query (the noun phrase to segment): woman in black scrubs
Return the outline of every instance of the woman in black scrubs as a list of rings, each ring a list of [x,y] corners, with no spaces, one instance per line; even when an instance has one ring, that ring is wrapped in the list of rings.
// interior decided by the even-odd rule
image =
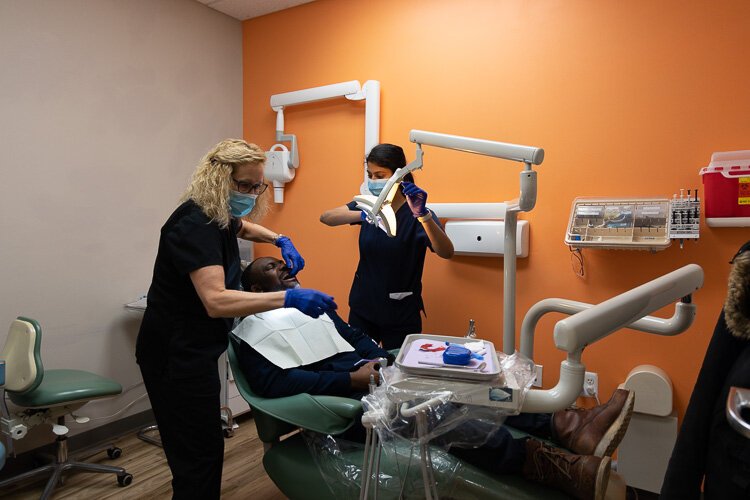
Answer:
[[[407,174],[393,200],[392,207],[396,215],[397,227],[396,236],[391,238],[379,227],[363,222],[364,215],[353,202],[327,211],[319,218],[326,225],[360,224],[359,248],[360,258],[349,296],[350,315],[349,324],[360,328],[388,349],[399,348],[407,334],[422,332],[421,314],[424,310],[421,281],[426,251],[428,247],[439,256],[448,260],[453,256],[454,250],[436,215],[426,207],[427,193],[415,185],[412,174]],[[406,159],[402,147],[390,144],[378,144],[367,156],[368,188],[373,195],[379,195],[385,184],[397,169],[406,166]]]
[[[241,271],[237,238],[279,245],[285,260],[295,275],[304,267],[304,261],[288,238],[243,218],[260,209],[254,203],[268,188],[263,181],[264,153],[259,147],[241,140],[230,139],[220,142],[201,160],[180,205],[162,227],[147,307],[137,340],[136,355],[160,433],[166,457],[172,473],[173,499],[219,499],[224,445],[221,426],[218,358],[226,349],[233,318],[282,307],[294,307],[314,317],[337,308],[333,298],[319,291],[301,288],[269,293],[240,292]]]

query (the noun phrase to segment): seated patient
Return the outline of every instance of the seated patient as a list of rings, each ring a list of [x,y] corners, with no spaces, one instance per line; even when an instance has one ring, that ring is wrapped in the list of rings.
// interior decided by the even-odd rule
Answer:
[[[603,499],[609,477],[611,457],[625,433],[633,410],[634,396],[630,391],[618,389],[606,404],[589,409],[568,409],[549,414],[523,414],[508,417],[504,423],[540,438],[552,440],[572,453],[531,438],[514,439],[509,430],[502,426],[491,435],[481,448],[464,449],[450,448],[451,453],[480,468],[499,474],[520,474],[528,479],[562,490],[576,498],[598,500]],[[328,313],[338,333],[355,350],[338,353],[314,363],[285,369],[277,366],[244,341],[239,342],[238,361],[254,392],[265,397],[278,397],[304,393],[342,396],[360,399],[365,392],[371,374],[377,379],[378,372],[374,362],[359,365],[363,360],[386,356],[390,365],[394,358],[359,330],[348,325],[334,313]],[[241,276],[244,290],[259,292],[276,291],[299,286],[297,279],[290,276],[284,262],[270,257],[261,257],[250,264]],[[254,319],[250,315],[233,332],[238,333]],[[482,432],[475,427],[465,432]]]
[[[237,355],[240,366],[247,378],[253,392],[263,397],[283,397],[302,393],[360,398],[367,393],[370,376],[377,382],[379,377],[377,362],[369,361],[384,357],[390,365],[395,357],[381,348],[360,330],[349,326],[334,311],[315,319],[305,316],[301,312],[281,309],[277,314],[299,316],[309,324],[327,328],[332,333],[338,332],[338,352],[327,357],[305,364],[289,360],[288,355],[281,364],[286,368],[279,367],[258,351],[267,351],[265,345],[257,344],[255,349],[246,341],[239,342]],[[270,257],[260,257],[247,266],[242,275],[241,281],[245,291],[280,291],[299,286],[298,278],[289,275],[289,270],[283,261]],[[274,316],[275,311],[246,317],[234,330],[235,336],[241,339],[259,319]],[[300,317],[293,318],[299,323]],[[284,318],[274,318],[283,322]]]

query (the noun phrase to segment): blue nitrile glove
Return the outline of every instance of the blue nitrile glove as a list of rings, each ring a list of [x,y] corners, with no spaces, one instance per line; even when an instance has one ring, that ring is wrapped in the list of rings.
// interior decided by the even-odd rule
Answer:
[[[297,288],[295,289],[288,289],[285,294],[284,307],[287,308],[292,307],[297,309],[305,314],[314,318],[319,317],[322,313],[338,309],[333,297],[319,291],[313,289]]]
[[[422,217],[428,214],[428,210],[426,209],[427,193],[423,190],[414,184],[409,182],[402,182],[403,192],[414,217]]]
[[[281,236],[275,241],[275,245],[281,249],[282,256],[287,267],[290,268],[290,275],[294,276],[304,268],[305,262],[303,258],[299,253],[289,238],[285,236]]]

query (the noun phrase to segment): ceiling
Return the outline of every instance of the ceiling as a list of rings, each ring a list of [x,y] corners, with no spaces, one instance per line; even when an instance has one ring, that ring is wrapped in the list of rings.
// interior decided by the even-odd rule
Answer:
[[[209,7],[242,21],[285,9],[310,2],[315,0],[197,0]]]

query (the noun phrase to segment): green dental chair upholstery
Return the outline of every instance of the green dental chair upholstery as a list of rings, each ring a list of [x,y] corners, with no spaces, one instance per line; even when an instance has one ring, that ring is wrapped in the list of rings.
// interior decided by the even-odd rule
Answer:
[[[303,394],[280,398],[262,398],[253,393],[238,363],[234,336],[230,336],[228,357],[238,390],[251,407],[258,434],[264,445],[263,465],[268,475],[285,496],[291,499],[330,498],[332,492],[321,474],[309,449],[300,433],[281,438],[301,428],[332,435],[339,434],[355,424],[359,425],[362,408],[361,402],[348,398]],[[449,496],[466,500],[473,499],[522,500],[543,499],[548,500],[569,499],[567,495],[535,483],[528,482],[519,476],[511,475],[499,476],[491,475],[452,456],[435,452],[433,456],[452,461],[453,468],[461,470],[453,479]],[[363,457],[358,457],[360,465]]]
[[[9,428],[15,437],[22,437],[28,428],[45,423],[56,425],[56,455],[51,463],[0,482],[0,496],[3,487],[41,475],[51,474],[41,498],[49,498],[56,485],[62,482],[62,472],[73,469],[89,472],[115,473],[120,486],[130,485],[133,477],[122,468],[69,460],[65,422],[65,415],[75,411],[91,400],[115,396],[122,392],[122,386],[115,381],[86,371],[64,369],[44,370],[40,354],[42,331],[40,325],[33,319],[18,317],[11,325],[0,359],[6,360],[6,375],[2,398],[3,417],[10,421]],[[110,445],[106,448],[110,458],[116,458],[121,454],[121,450]],[[5,399],[5,393],[17,408],[10,412]]]

